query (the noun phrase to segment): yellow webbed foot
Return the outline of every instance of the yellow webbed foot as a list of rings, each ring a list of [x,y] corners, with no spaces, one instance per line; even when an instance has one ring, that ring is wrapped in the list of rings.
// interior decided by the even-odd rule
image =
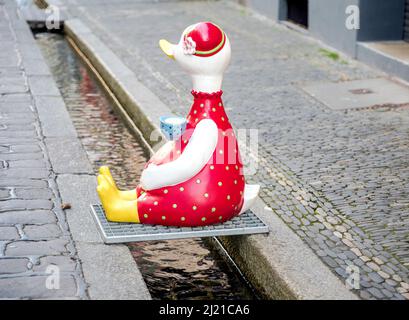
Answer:
[[[121,198],[118,194],[117,189],[113,187],[109,181],[102,175],[98,175],[98,184],[97,191],[99,195],[102,205],[105,211],[106,216],[109,221],[116,222],[128,222],[139,223],[139,219],[137,207],[137,200],[125,200]]]
[[[129,190],[125,190],[123,191],[118,189],[116,184],[113,178],[108,166],[101,166],[99,170],[100,175],[104,176],[109,183],[111,184],[118,194],[121,199],[126,200],[136,200],[137,198],[136,189]]]

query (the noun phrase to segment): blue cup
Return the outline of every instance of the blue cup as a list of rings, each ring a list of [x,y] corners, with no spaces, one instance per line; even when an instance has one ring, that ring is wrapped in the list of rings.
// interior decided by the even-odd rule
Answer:
[[[161,116],[160,119],[160,129],[167,139],[172,141],[176,140],[183,134],[186,129],[186,124],[187,122],[185,118],[176,116]]]

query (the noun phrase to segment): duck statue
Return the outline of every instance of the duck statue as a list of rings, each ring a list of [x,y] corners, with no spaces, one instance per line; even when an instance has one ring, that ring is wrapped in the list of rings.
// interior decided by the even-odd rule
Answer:
[[[159,45],[166,55],[176,61],[193,79],[193,103],[185,120],[185,128],[181,129],[178,137],[171,136],[172,141],[168,141],[162,148],[157,151],[147,163],[142,173],[140,183],[135,189],[124,191],[117,188],[108,167],[104,166],[99,169],[97,190],[108,220],[115,222],[128,222],[186,227],[201,226],[224,222],[248,210],[257,197],[259,186],[246,184],[238,145],[235,134],[224,108],[221,87],[224,73],[230,61],[231,49],[229,39],[220,27],[210,22],[201,22],[185,28],[178,44],[172,44],[165,40],[160,40]],[[176,121],[176,127],[182,127],[183,123]]]

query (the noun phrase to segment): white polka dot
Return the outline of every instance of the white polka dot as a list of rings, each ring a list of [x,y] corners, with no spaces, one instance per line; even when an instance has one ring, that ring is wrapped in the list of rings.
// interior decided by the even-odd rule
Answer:
[[[179,150],[177,150],[177,154],[180,154],[182,152]]]
[[[238,170],[240,168],[236,165],[235,164],[235,169]]]
[[[214,166],[212,164],[210,167],[211,170],[214,170]]]
[[[210,210],[213,212],[217,211],[216,210],[216,208],[214,207]]]
[[[231,196],[230,198],[230,195],[227,195],[227,200],[230,200]]]
[[[225,118],[223,117],[220,118],[222,119],[220,120],[225,121]]]
[[[218,183],[218,186],[222,186],[222,182],[220,180]]]
[[[223,150],[219,150],[219,153],[222,154],[223,154]]]
[[[196,117],[195,122],[198,122],[198,118],[197,119]]]
[[[154,204],[156,207],[158,205],[158,201],[155,201]]]
[[[197,184],[200,184],[201,182],[200,178],[199,180],[198,178],[196,181]]]
[[[182,193],[184,191],[184,187],[181,187],[179,188]]]
[[[173,204],[172,207],[176,209],[177,208],[177,204]]]
[[[216,108],[212,108],[212,111],[215,112],[216,110]]]
[[[183,144],[187,144],[187,140],[182,141],[185,143]]]
[[[229,166],[226,166],[225,169],[228,170],[229,170]]]
[[[194,205],[192,208],[194,211],[197,209],[197,206]]]
[[[166,195],[168,192],[168,190],[166,189],[163,191]]]
[[[204,106],[203,102],[202,104],[201,102],[200,107],[203,108]]]
[[[234,180],[234,184],[237,184],[238,183],[237,180]]]
[[[194,110],[193,113],[196,114],[197,114],[197,110]]]
[[[207,113],[203,113],[203,116],[206,117],[207,117]]]
[[[205,198],[208,198],[209,196],[208,192],[207,194],[206,192],[204,195]]]
[[[220,106],[222,106],[222,103],[217,104]]]
[[[187,219],[185,217],[181,217],[181,221],[185,221]]]

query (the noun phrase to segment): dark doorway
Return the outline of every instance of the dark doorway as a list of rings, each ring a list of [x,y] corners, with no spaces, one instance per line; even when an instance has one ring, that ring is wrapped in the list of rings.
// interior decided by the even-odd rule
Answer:
[[[308,28],[308,0],[287,0],[287,20],[288,20],[302,26],[306,28]]]

